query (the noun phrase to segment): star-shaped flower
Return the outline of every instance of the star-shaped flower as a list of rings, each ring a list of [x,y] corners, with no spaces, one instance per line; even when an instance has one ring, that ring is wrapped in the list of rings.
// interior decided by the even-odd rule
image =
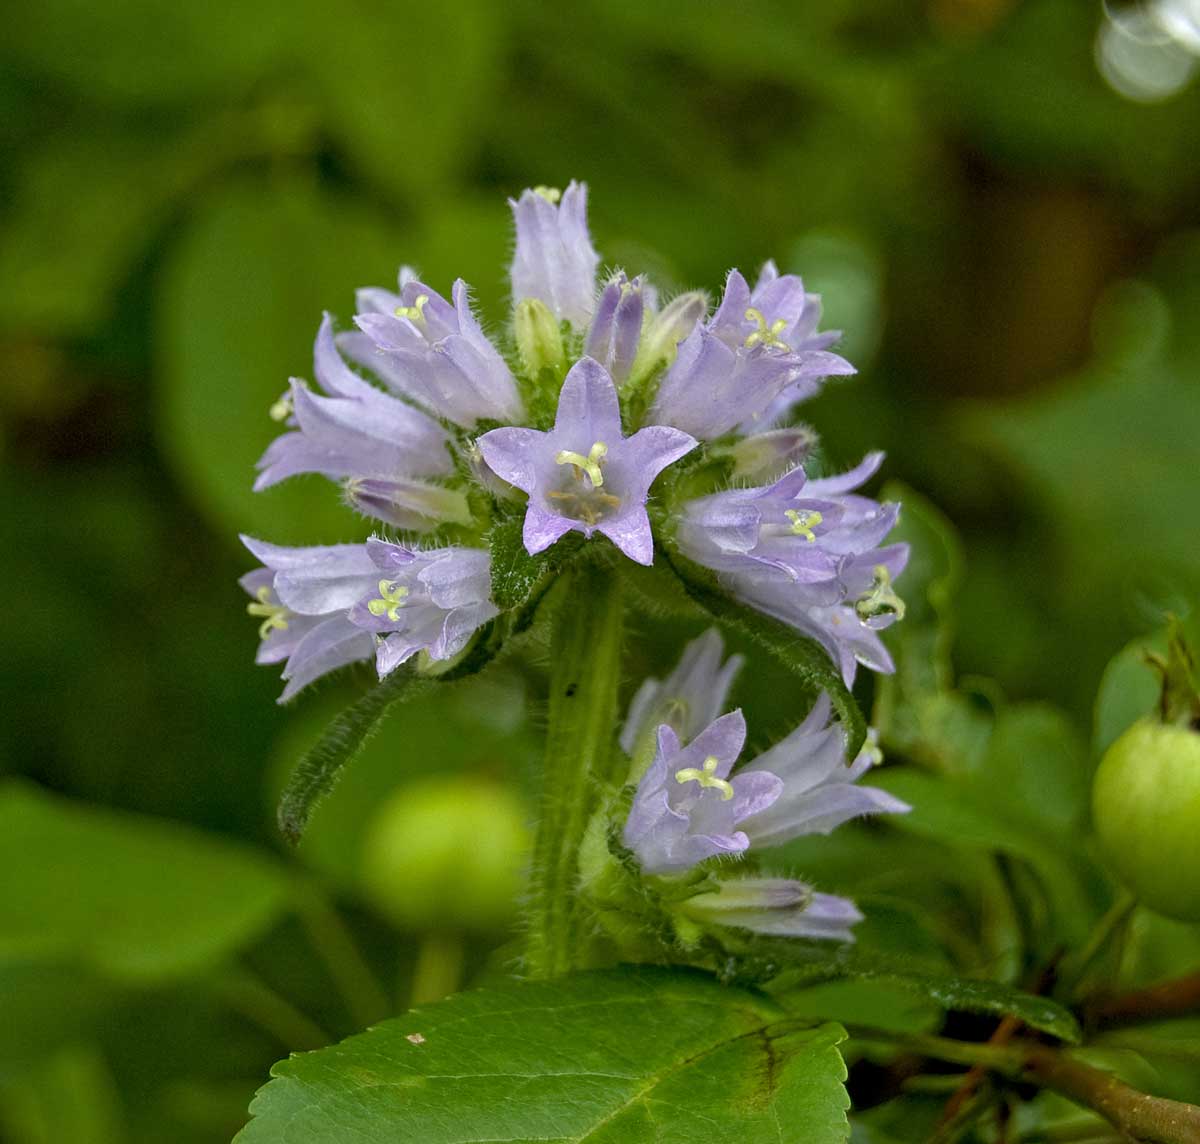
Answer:
[[[694,437],[668,426],[647,426],[628,438],[623,437],[617,393],[611,375],[595,360],[584,356],[566,375],[560,394],[555,425],[549,432],[517,427],[500,428],[484,434],[477,443],[485,461],[495,473],[529,495],[523,533],[524,544],[531,556],[543,551],[569,531],[579,531],[589,538],[597,530],[607,536],[626,556],[646,566],[653,562],[653,540],[646,505],[649,487],[662,470],[697,446]]]

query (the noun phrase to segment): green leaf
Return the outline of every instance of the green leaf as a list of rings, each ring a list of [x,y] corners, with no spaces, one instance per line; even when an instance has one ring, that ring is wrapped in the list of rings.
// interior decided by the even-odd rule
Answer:
[[[911,813],[890,819],[896,828],[961,847],[1000,853],[1023,859],[1037,871],[1053,911],[1053,928],[1058,940],[1084,941],[1089,923],[1103,907],[1105,894],[1103,878],[1082,852],[1078,835],[1056,832],[1047,823],[1006,800],[1004,791],[976,775],[965,778],[940,777],[909,767],[887,767],[875,773],[871,781],[912,805]]]
[[[419,194],[434,202],[446,192],[486,131],[487,117],[479,112],[492,101],[489,91],[498,75],[500,10],[481,0],[459,0],[455,4],[407,6],[402,12],[381,12],[364,0],[347,0],[337,5],[317,4],[294,21],[307,63],[321,90],[330,132],[360,167],[386,189],[405,196]],[[494,216],[496,231],[504,231],[503,202],[497,197]],[[428,50],[438,45],[453,45],[453,51]],[[397,90],[397,75],[403,76],[403,91]]]
[[[346,765],[356,757],[393,705],[421,693],[427,685],[456,681],[479,672],[498,652],[502,638],[493,620],[484,626],[461,659],[453,661],[436,673],[418,674],[409,669],[400,669],[367,692],[335,718],[297,764],[281,795],[277,816],[280,831],[293,845],[299,841],[315,808],[335,787]]]
[[[853,952],[849,957],[828,958],[789,972],[772,990],[773,996],[790,1011],[809,1012],[809,987],[819,982],[847,981],[876,983],[950,1011],[1017,1017],[1030,1027],[1070,1043],[1079,1043],[1081,1034],[1078,1023],[1070,1011],[1051,999],[1031,994],[991,980],[916,972]],[[850,1022],[857,1021],[853,1013],[838,1013],[838,1019]],[[865,1024],[875,1023],[867,1018]]]
[[[424,1144],[532,1143],[669,1144],[735,1140],[740,1144],[831,1144],[847,1140],[845,1068],[836,1046],[845,1035],[836,1024],[797,1029],[794,1023],[777,1024],[778,1010],[759,994],[722,987],[699,973],[645,968],[585,973],[544,983],[517,983],[460,995],[381,1025],[331,1048],[281,1061],[251,1106],[252,1120],[237,1138],[238,1144],[339,1144],[351,1138],[366,1144],[416,1140]]]
[[[236,185],[202,206],[165,269],[158,325],[160,382],[159,437],[165,454],[197,501],[229,535],[246,532],[282,543],[328,543],[363,539],[370,528],[341,505],[337,487],[319,477],[300,478],[260,493],[252,492],[255,462],[281,428],[267,414],[291,376],[312,377],[312,344],[323,310],[350,309],[356,285],[393,281],[399,246],[391,229],[355,202],[322,194],[298,178],[269,185]]]
[[[802,635],[792,628],[735,601],[717,585],[715,579],[677,553],[664,553],[668,563],[678,576],[688,595],[718,623],[746,635],[770,652],[779,663],[795,675],[815,693],[823,689],[828,693],[846,734],[848,758],[855,757],[866,740],[867,724],[862,712],[828,653],[817,641]]]
[[[182,825],[76,805],[16,781],[0,790],[0,964],[77,963],[124,981],[151,982],[198,972],[220,961],[265,930],[285,906],[290,893],[287,873],[274,863],[231,842],[206,837]]]

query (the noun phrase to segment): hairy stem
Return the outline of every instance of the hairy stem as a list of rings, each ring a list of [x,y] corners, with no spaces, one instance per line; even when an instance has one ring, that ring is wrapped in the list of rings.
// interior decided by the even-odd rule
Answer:
[[[549,716],[540,813],[529,902],[526,965],[531,977],[553,977],[580,963],[580,941],[576,903],[579,849],[600,788],[609,777],[615,732],[622,646],[622,607],[619,578],[603,566],[584,562],[571,571],[558,593],[551,649]]]

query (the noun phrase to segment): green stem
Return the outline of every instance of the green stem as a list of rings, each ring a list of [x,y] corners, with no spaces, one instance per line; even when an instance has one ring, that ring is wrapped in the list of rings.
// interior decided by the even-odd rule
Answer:
[[[1137,906],[1136,898],[1127,890],[1121,889],[1109,910],[1098,921],[1083,949],[1063,966],[1060,976],[1060,985],[1067,994],[1076,995],[1096,960],[1102,955],[1116,935],[1123,932]]]
[[[598,564],[582,563],[570,572],[558,593],[551,649],[549,716],[539,821],[528,910],[527,970],[531,976],[545,978],[563,973],[583,961],[576,904],[579,849],[601,788],[610,780],[622,651],[622,607],[619,576]]]
[[[464,946],[462,937],[458,933],[441,931],[428,933],[421,939],[411,981],[410,1007],[414,1007],[438,1001],[460,989],[464,958]]]
[[[318,888],[310,884],[300,887],[297,902],[297,914],[308,935],[313,948],[322,960],[356,1024],[364,1028],[390,1014],[390,1002],[373,971],[364,958],[341,917]]]
[[[261,979],[244,967],[238,967],[228,971],[214,982],[215,993],[231,1008],[249,1019],[274,1037],[289,1050],[298,1051],[315,1049],[331,1043],[332,1037],[289,1001],[277,993]]]

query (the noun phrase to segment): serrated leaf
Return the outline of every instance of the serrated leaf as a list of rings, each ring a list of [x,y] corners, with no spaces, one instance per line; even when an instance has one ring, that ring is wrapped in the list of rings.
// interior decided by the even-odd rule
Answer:
[[[847,739],[847,757],[855,758],[865,741],[867,730],[865,717],[828,653],[819,643],[784,624],[736,602],[718,586],[713,578],[678,554],[667,555],[669,566],[675,571],[688,595],[709,615],[720,624],[745,634],[772,654],[776,660],[815,692],[826,690],[841,722]]]
[[[73,804],[22,783],[9,783],[0,795],[0,964],[81,964],[119,981],[154,982],[201,971],[222,960],[266,929],[286,904],[290,894],[288,873],[269,859],[229,841],[208,837],[181,825]]]
[[[366,1144],[419,1141],[423,1144],[489,1144],[543,1141],[558,1144],[674,1144],[734,1140],[741,1144],[833,1144],[847,1140],[845,1067],[836,1046],[845,1035],[836,1024],[797,1029],[793,1023],[778,1024],[779,1011],[761,995],[718,985],[711,977],[688,971],[643,968],[585,973],[542,983],[524,982],[468,993],[386,1022],[335,1047],[281,1061],[251,1106],[252,1120],[237,1138],[238,1144],[339,1144],[351,1138]]]

